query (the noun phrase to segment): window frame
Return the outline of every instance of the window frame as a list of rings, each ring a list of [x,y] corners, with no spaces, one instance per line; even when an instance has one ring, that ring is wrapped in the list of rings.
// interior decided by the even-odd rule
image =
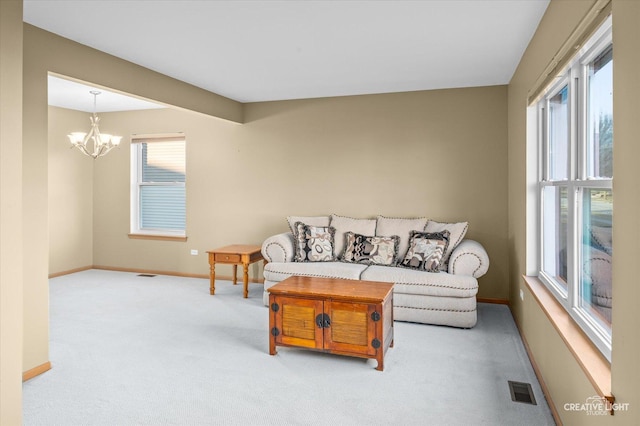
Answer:
[[[581,284],[580,266],[583,260],[581,256],[584,209],[584,192],[594,189],[605,189],[613,192],[613,178],[589,177],[588,161],[589,142],[587,136],[589,122],[588,113],[588,68],[590,63],[612,46],[612,21],[610,15],[577,53],[557,79],[542,92],[542,98],[536,103],[538,158],[537,199],[538,203],[537,220],[538,231],[537,274],[540,280],[607,360],[611,361],[611,325],[607,328],[581,304]],[[545,206],[544,194],[545,188],[552,187],[567,187],[567,244],[566,248],[567,280],[567,289],[545,271],[545,230],[544,226]],[[549,100],[560,92],[566,84],[568,88],[568,128],[569,132],[568,167],[568,179],[550,180],[550,147]]]
[[[130,232],[129,236],[133,238],[150,237],[151,239],[160,238],[183,240],[187,237],[186,211],[185,214],[185,229],[141,228],[141,208],[140,204],[141,188],[147,186],[154,186],[177,187],[185,188],[185,206],[186,204],[186,181],[187,177],[186,166],[186,156],[187,150],[186,139],[183,133],[168,135],[137,135],[132,137],[131,150],[130,173]],[[142,180],[143,169],[142,164],[142,160],[143,156],[142,151],[144,143],[165,143],[168,142],[182,142],[184,147],[185,161],[185,182],[146,182]]]

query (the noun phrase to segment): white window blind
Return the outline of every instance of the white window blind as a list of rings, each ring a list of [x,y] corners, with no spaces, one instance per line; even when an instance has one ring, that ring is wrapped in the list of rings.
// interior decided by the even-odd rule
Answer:
[[[132,137],[132,232],[162,235],[185,235],[186,225],[186,142],[183,134],[136,137]]]

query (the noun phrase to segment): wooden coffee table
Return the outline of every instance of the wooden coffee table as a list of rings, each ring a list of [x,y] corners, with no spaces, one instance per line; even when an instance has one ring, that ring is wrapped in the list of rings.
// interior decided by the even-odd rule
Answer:
[[[240,264],[243,266],[243,282],[244,298],[248,298],[248,269],[250,264],[264,259],[261,253],[261,246],[255,245],[245,245],[237,244],[223,247],[213,250],[207,251],[209,260],[210,270],[210,294],[214,296],[215,290],[215,267],[216,263],[229,264],[233,264],[233,284],[237,285],[237,265]]]
[[[336,354],[367,358],[377,359],[377,370],[382,371],[384,356],[388,348],[393,346],[393,284],[388,283],[338,279],[292,276],[268,289],[270,310],[269,329],[269,354],[276,355],[276,346],[299,347]]]

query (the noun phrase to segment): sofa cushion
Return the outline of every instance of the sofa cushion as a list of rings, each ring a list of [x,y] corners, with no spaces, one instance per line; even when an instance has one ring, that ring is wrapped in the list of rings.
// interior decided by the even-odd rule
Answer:
[[[367,265],[355,264],[340,262],[327,262],[301,263],[290,262],[286,263],[269,263],[264,266],[264,276],[265,280],[277,282],[281,281],[293,275],[351,279],[355,280],[359,279],[361,274],[367,267]]]
[[[471,328],[475,326],[477,322],[477,311],[463,311],[457,310],[454,306],[452,309],[441,311],[441,310],[417,308],[402,306],[394,306],[394,320],[427,324],[442,325],[463,328]]]
[[[387,237],[383,236],[367,236],[347,231],[346,236],[345,249],[342,260],[345,262],[365,264],[372,264],[392,266],[396,265],[398,257],[398,247],[399,237],[395,235]]]
[[[442,261],[445,252],[449,242],[449,231],[431,233],[411,231],[411,236],[407,253],[400,263],[401,266],[430,272],[437,272]]]
[[[320,227],[305,224],[302,222],[296,222],[294,226],[295,231],[296,249],[296,253],[294,259],[295,262],[319,262],[334,261],[335,259],[333,252],[334,237],[335,229],[329,226]]]
[[[345,234],[350,231],[362,235],[375,235],[376,225],[376,219],[359,219],[332,214],[331,216],[330,225],[335,228],[335,236],[334,253],[337,259],[341,259],[343,255],[345,246]]]
[[[382,216],[377,217],[376,231],[375,235],[380,236],[396,235],[399,236],[398,256],[401,260],[406,253],[408,248],[411,231],[424,231],[428,218],[390,218]]]
[[[394,293],[411,294],[433,296],[460,297],[471,297],[476,295],[478,288],[478,281],[472,276],[453,275],[443,272],[428,272],[399,267],[390,267],[371,265],[366,268],[362,273],[360,279],[364,280],[388,282],[394,283]]]
[[[290,231],[295,235],[295,222],[302,222],[309,225],[316,226],[329,226],[330,222],[330,216],[288,216],[287,219]]]
[[[424,310],[447,311],[465,312],[474,311],[477,309],[476,297],[444,297],[446,296],[435,297],[416,295],[394,292],[394,310],[398,307],[405,307]]]
[[[440,266],[440,271],[446,271],[447,269],[449,259],[453,251],[463,239],[468,229],[468,222],[450,223],[443,223],[429,220],[425,228],[425,232],[441,232],[446,230],[450,232],[449,244],[445,252],[443,260]]]

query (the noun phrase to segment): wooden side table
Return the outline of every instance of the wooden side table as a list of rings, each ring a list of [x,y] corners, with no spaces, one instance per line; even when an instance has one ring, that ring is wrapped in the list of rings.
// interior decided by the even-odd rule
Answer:
[[[248,269],[250,264],[264,259],[261,253],[261,246],[255,245],[243,245],[237,244],[223,247],[209,251],[207,251],[210,268],[210,294],[214,296],[215,290],[215,263],[233,264],[233,284],[237,285],[237,267],[240,263],[243,267],[243,272],[244,298],[248,298]]]

